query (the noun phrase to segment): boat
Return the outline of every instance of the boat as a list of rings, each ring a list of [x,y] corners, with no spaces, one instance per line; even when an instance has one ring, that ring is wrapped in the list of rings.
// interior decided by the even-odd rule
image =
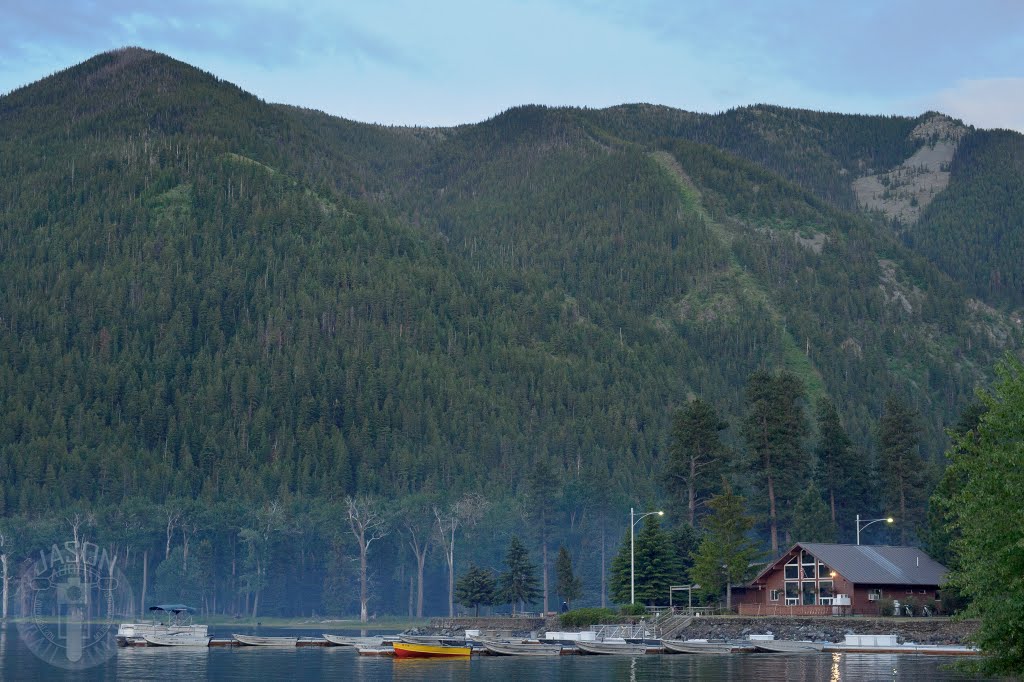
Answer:
[[[359,655],[366,656],[395,656],[396,652],[392,646],[372,646],[356,645],[355,648]]]
[[[611,641],[592,641],[578,640],[575,644],[580,653],[585,654],[612,655],[641,655],[647,653],[648,647],[647,643],[632,643],[623,641],[619,642]]]
[[[555,645],[530,642],[499,642],[485,641],[481,643],[490,654],[509,656],[557,656],[561,654],[562,647],[559,643]]]
[[[192,623],[193,608],[182,604],[151,605],[148,610],[154,617],[152,621],[147,621],[131,623],[120,623],[115,639],[118,646],[148,646],[146,635],[162,636],[179,634],[202,638],[208,636],[208,626],[204,624],[196,624]]]
[[[723,641],[717,641],[713,642],[705,640],[662,640],[662,644],[666,651],[670,653],[693,654],[727,654],[736,651],[738,647],[734,644]]]
[[[360,646],[369,647],[381,647],[385,641],[383,637],[348,637],[323,633],[322,636],[330,645],[356,647]]]
[[[821,652],[824,648],[824,643],[820,642],[785,640],[754,640],[750,642],[758,652],[777,653],[804,653]]]
[[[209,636],[197,636],[187,633],[177,633],[168,635],[150,634],[142,635],[149,646],[208,647],[211,639]]]
[[[402,642],[413,644],[418,644],[440,646],[455,646],[457,647],[466,646],[466,642],[465,638],[441,635],[400,635],[399,637]]]
[[[242,645],[253,646],[276,647],[297,647],[298,637],[269,637],[248,635],[236,634],[232,634],[233,639]]]
[[[472,649],[467,646],[453,646],[410,643],[402,641],[393,643],[393,649],[396,657],[401,658],[467,658],[471,656]]]

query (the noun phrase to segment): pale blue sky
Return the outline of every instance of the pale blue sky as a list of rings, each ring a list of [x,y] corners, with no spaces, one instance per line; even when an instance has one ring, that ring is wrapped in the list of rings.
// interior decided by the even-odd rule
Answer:
[[[3,0],[4,29],[0,38],[0,92],[6,92],[117,46],[135,45],[160,51],[209,71],[269,101],[306,106],[355,120],[398,124],[447,125],[484,120],[512,106],[530,103],[600,107],[629,102],[648,102],[708,113],[759,102],[832,111],[914,115],[933,108],[980,127],[1008,127],[1024,131],[1024,0],[630,0],[510,0],[502,3],[483,0],[311,0],[301,3],[272,0]]]

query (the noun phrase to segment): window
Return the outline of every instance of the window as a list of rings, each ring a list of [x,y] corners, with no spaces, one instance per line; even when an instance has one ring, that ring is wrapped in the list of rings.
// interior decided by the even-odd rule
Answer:
[[[907,589],[906,592],[906,594],[913,594],[913,590],[911,589]]]
[[[799,567],[795,564],[790,565],[785,565],[785,580],[794,580],[798,578],[798,571]]]
[[[823,580],[818,583],[819,597],[819,603],[825,605],[829,605],[833,603],[834,592],[833,591],[833,584],[831,580]]]
[[[770,591],[770,601],[775,602],[779,601],[780,594],[780,590],[774,589]]]
[[[807,581],[802,583],[802,605],[812,605],[816,604],[816,584],[812,581]]]
[[[785,593],[786,605],[795,605],[799,604],[800,598],[799,583],[795,582],[785,582]]]
[[[804,564],[802,568],[803,568],[803,577],[807,579],[815,579],[815,568],[814,564]]]

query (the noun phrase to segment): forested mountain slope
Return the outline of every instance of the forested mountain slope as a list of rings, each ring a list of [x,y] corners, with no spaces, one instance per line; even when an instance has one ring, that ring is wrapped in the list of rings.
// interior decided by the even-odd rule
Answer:
[[[955,419],[1000,354],[1020,347],[1020,326],[1000,307],[1022,266],[976,239],[972,253],[991,253],[983,273],[943,255],[972,199],[1021,175],[1011,152],[1020,136],[976,131],[964,139],[950,182],[903,243],[888,221],[857,210],[852,175],[897,165],[914,152],[912,119],[848,116],[756,107],[710,117],[644,105],[598,111],[520,106],[479,124],[432,130],[373,126],[262,101],[212,76],[158,54],[128,48],[104,54],[0,99],[0,513],[32,518],[76,503],[103,510],[140,498],[155,504],[184,499],[225,506],[209,524],[208,537],[234,537],[248,510],[278,499],[303,512],[359,492],[396,499],[422,492],[455,496],[473,490],[507,502],[489,522],[497,534],[475,548],[481,561],[493,558],[529,511],[530,472],[550,471],[565,542],[581,546],[608,505],[661,499],[672,413],[691,396],[703,396],[734,424],[744,413],[744,386],[754,370],[789,368],[804,380],[811,400],[830,396],[865,460],[873,463],[878,419],[887,393],[898,394],[923,414],[925,458],[938,463],[945,443],[943,428]],[[310,562],[297,609],[316,608],[335,542],[291,535],[288,548]],[[234,573],[212,577],[224,599],[238,600]],[[984,223],[1007,238],[1019,225],[1012,216]],[[243,552],[233,540],[208,551],[217,552]],[[740,490],[748,481],[738,466],[731,474]],[[400,564],[402,543],[385,550]],[[743,444],[731,430],[725,436],[738,452]]]

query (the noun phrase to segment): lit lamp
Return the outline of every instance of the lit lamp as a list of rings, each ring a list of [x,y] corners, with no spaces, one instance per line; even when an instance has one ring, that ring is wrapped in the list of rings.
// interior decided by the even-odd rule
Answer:
[[[635,524],[647,516],[655,515],[663,516],[665,512],[661,511],[648,512],[636,517],[633,508],[630,509],[630,522],[631,520],[630,537],[631,545],[630,552],[631,604],[635,604],[635,580],[634,557],[634,550],[635,546],[634,537]]]
[[[861,521],[859,514],[856,517],[856,544],[860,546],[860,533],[862,529],[867,527],[874,523],[884,521],[890,524],[894,522],[894,518],[890,517]]]

